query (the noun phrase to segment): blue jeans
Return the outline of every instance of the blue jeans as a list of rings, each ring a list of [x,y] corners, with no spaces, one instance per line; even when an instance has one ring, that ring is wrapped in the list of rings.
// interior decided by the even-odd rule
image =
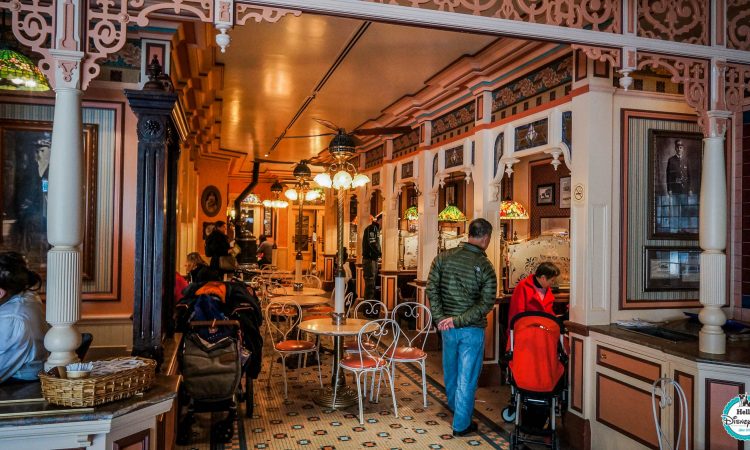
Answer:
[[[485,329],[475,327],[449,329],[441,332],[443,344],[442,356],[444,381],[449,409],[454,413],[452,428],[456,431],[465,431],[471,423],[479,374],[482,366]]]

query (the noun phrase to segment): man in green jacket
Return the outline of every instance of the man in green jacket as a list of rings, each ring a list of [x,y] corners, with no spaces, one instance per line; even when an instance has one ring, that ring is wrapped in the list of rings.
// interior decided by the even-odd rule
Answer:
[[[442,355],[444,380],[449,409],[454,413],[452,427],[454,436],[464,436],[478,430],[477,423],[471,420],[479,374],[482,366],[485,328],[487,324],[486,316],[493,307],[496,299],[497,279],[495,271],[485,252],[491,240],[492,226],[487,220],[479,218],[470,222],[468,242],[440,254],[433,260],[428,278],[426,291],[430,304],[433,319],[442,335],[443,349]]]

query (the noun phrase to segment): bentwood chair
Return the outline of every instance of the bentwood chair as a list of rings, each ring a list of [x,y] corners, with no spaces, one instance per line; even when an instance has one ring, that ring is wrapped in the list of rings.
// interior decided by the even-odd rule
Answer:
[[[387,318],[388,315],[385,303],[378,300],[362,300],[353,307],[353,310],[351,306],[347,311],[347,317],[349,317],[349,313],[351,313],[355,319],[368,319],[382,317]],[[358,341],[349,341],[344,343],[344,351],[350,353],[355,353],[359,352]],[[366,340],[363,345],[372,347],[372,343]]]
[[[320,278],[314,275],[308,275],[310,274],[306,275],[302,275],[302,281],[305,287],[317,288],[321,288],[322,284]]]
[[[317,357],[320,384],[322,388],[322,377],[320,365],[319,347],[316,343],[300,339],[298,326],[301,319],[301,308],[296,302],[284,303],[271,301],[264,312],[269,334],[274,348],[281,358],[284,386],[284,399],[287,399],[286,357],[294,355],[304,355],[306,367],[307,356],[311,353],[315,353]],[[270,385],[275,357],[272,356],[267,385]],[[278,321],[279,316],[283,317],[287,320]],[[272,320],[275,315],[276,321]]]
[[[395,367],[396,363],[403,363],[412,362],[420,365],[422,373],[423,405],[427,408],[426,383],[426,361],[427,355],[424,348],[431,325],[431,313],[429,308],[423,304],[415,302],[405,302],[396,306],[392,311],[392,319],[398,322],[403,319],[410,323],[413,320],[415,324],[414,329],[405,328],[401,327],[401,341],[394,347],[392,352],[384,354],[393,364],[392,377],[395,373]]]
[[[359,424],[364,425],[363,412],[363,399],[366,395],[366,376],[371,373],[374,381],[376,375],[382,376],[384,371],[390,387],[395,417],[398,418],[398,412],[393,381],[391,362],[384,355],[392,351],[398,341],[400,329],[397,323],[391,319],[377,319],[367,323],[360,329],[357,339],[359,346],[359,352],[355,354],[350,354],[340,361],[340,367],[345,370],[350,371],[354,374],[356,381],[359,406]],[[379,384],[377,394],[371,388],[370,401],[375,401],[379,395]],[[333,404],[336,404],[337,384],[334,389]],[[373,347],[361,345],[365,342],[375,343]]]

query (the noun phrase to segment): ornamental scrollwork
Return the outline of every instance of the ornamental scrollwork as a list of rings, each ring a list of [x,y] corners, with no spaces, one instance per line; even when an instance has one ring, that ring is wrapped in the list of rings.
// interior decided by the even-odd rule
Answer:
[[[616,68],[621,66],[620,62],[621,58],[621,49],[616,49],[604,47],[598,47],[575,44],[571,44],[571,48],[575,50],[580,50],[585,54],[587,58],[604,62],[608,62],[611,66]]]
[[[695,44],[708,45],[709,24],[708,19],[708,2],[701,0],[639,0],[638,11],[638,35],[643,37]]]
[[[727,110],[734,112],[738,112],[742,110],[746,92],[750,89],[750,65],[727,64],[725,75],[725,102]]]
[[[275,23],[282,19],[286,15],[291,14],[296,17],[301,15],[301,11],[278,8],[265,7],[238,3],[236,6],[236,25],[243,25],[249,20],[253,20],[258,23],[263,22]]]
[[[665,69],[672,75],[671,81],[675,83],[682,83],[684,87],[684,95],[687,104],[697,111],[698,117],[698,124],[707,136],[708,134],[707,112],[709,108],[708,102],[710,69],[709,62],[705,60],[668,56],[644,52],[639,52],[637,70],[648,66],[655,68],[661,67]]]
[[[728,42],[727,44],[729,48],[741,50],[750,50],[750,0],[727,0],[726,18],[728,18],[727,31]]]
[[[526,22],[562,26],[574,28],[615,33],[621,33],[621,0],[542,0],[538,1],[518,0],[367,0],[372,2],[390,4],[426,9],[521,21]]]

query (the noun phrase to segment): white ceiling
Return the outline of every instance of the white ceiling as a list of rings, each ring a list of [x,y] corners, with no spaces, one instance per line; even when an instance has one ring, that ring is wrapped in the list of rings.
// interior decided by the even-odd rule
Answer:
[[[238,169],[248,171],[253,157],[263,158],[332,67],[337,58],[364,23],[360,20],[304,14],[298,17],[287,16],[278,23],[249,24],[234,28],[231,33],[232,43],[225,54],[218,53],[218,62],[224,64],[224,79],[221,148],[248,152],[248,157]],[[324,133],[330,131],[314,121],[313,117],[327,119],[349,130],[380,116],[383,109],[405,95],[416,93],[425,86],[424,82],[464,54],[474,54],[496,39],[492,37],[379,23],[371,23],[285,135],[303,135]],[[328,145],[330,137],[305,139],[283,139],[270,155],[271,159],[294,161],[315,156]]]

